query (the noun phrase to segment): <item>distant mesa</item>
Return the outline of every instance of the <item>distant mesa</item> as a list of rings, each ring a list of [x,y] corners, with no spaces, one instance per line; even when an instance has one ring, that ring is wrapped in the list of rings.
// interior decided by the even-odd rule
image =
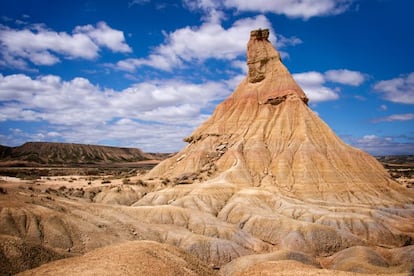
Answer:
[[[0,163],[8,164],[47,165],[85,164],[105,164],[121,162],[134,162],[153,159],[162,159],[163,155],[145,153],[141,150],[136,148],[124,148],[105,146],[83,144],[67,143],[43,142],[28,142],[20,146],[12,147],[0,146]]]

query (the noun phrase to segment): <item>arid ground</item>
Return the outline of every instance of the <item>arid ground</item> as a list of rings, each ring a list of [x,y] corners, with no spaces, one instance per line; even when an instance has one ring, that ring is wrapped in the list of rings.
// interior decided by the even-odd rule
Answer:
[[[303,253],[287,250],[272,250],[267,248],[268,253],[249,255],[236,259],[228,265],[221,266],[233,258],[232,254],[222,256],[212,265],[210,256],[197,256],[198,252],[190,247],[181,249],[174,245],[174,237],[161,237],[163,229],[173,227],[177,222],[167,220],[155,226],[149,227],[145,222],[145,216],[158,216],[163,214],[151,213],[148,209],[142,220],[135,221],[134,217],[135,209],[132,205],[153,189],[151,182],[146,183],[141,177],[159,161],[155,160],[147,162],[125,163],[110,166],[54,167],[0,167],[0,203],[2,224],[0,239],[1,276],[25,271],[27,275],[87,273],[120,275],[137,275],[141,274],[156,275],[213,275],[219,273],[226,275],[260,275],[272,275],[276,273],[288,275],[329,275],[333,273],[340,275],[355,275],[349,271],[355,272],[409,275],[414,254],[413,245],[400,250],[381,248],[351,247],[331,256],[315,258]],[[414,165],[412,156],[387,156],[378,158],[394,178],[402,184],[413,189],[414,177]],[[220,236],[220,233],[206,233],[207,229],[195,230],[208,235]],[[26,271],[46,263],[52,268],[42,266],[32,271]],[[350,254],[354,256],[347,262],[345,256]],[[181,228],[191,227],[183,222]],[[220,258],[229,258],[221,263]],[[330,269],[338,269],[335,273]]]

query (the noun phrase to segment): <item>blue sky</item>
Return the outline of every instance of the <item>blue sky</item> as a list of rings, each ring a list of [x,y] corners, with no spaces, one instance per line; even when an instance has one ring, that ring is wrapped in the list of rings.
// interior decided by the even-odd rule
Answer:
[[[16,146],[28,141],[52,141],[97,144],[140,148],[146,151],[167,152],[177,151],[186,144],[181,140],[189,134],[212,113],[216,105],[229,95],[246,74],[245,55],[250,29],[268,28],[272,31],[270,39],[282,55],[282,60],[310,98],[309,105],[345,142],[375,155],[388,154],[414,154],[414,21],[412,17],[414,1],[406,0],[223,0],[195,0],[169,1],[139,0],[113,1],[44,1],[2,0],[0,6],[0,145]]]

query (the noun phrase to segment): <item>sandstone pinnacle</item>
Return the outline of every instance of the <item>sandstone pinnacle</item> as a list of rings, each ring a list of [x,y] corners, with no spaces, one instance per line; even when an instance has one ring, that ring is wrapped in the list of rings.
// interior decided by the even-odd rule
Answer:
[[[292,94],[296,95],[306,103],[308,100],[305,94],[295,81],[280,59],[280,55],[268,40],[269,32],[268,28],[263,30],[259,29],[251,32],[249,41],[247,47],[248,82],[252,84],[257,83],[261,83],[260,92],[261,99],[271,102],[274,101],[278,101]]]
[[[219,221],[232,224],[260,241],[248,239],[248,250],[265,253],[269,249],[259,241],[272,245],[270,251],[279,250],[274,254],[264,254],[240,257],[223,267],[223,275],[237,275],[238,270],[250,271],[245,267],[250,267],[258,273],[271,267],[273,272],[280,267],[274,262],[284,254],[291,256],[292,252],[299,252],[316,258],[327,257],[320,264],[331,269],[375,273],[392,272],[389,268],[382,270],[370,264],[366,267],[363,258],[377,260],[372,263],[382,264],[380,254],[388,254],[371,248],[386,247],[405,252],[413,252],[414,246],[408,247],[414,241],[414,196],[412,191],[393,180],[379,162],[369,154],[345,144],[307,104],[307,97],[280,60],[279,55],[268,40],[268,30],[257,30],[251,32],[247,53],[248,74],[229,97],[216,107],[214,113],[189,136],[184,139],[189,144],[174,156],[162,162],[146,175],[156,189],[142,198],[133,206],[178,207],[190,210],[195,217],[198,211],[216,217]],[[411,271],[414,258],[401,259],[401,271]],[[216,252],[228,254],[229,245],[223,243],[217,246]],[[210,220],[207,225],[201,221],[203,231],[212,231]],[[268,266],[256,266],[259,260],[269,261]],[[357,260],[353,259],[354,252],[364,257]],[[241,256],[247,253],[238,249],[233,249]],[[212,232],[219,233],[223,225]]]
[[[377,160],[368,154],[346,144],[307,106],[308,98],[283,64],[277,51],[268,40],[269,30],[252,30],[247,47],[247,62],[249,70],[248,75],[228,98],[218,105],[211,117],[196,129],[186,140],[189,144],[175,156],[162,162],[149,173],[149,177],[173,178],[177,183],[184,182],[188,183],[209,181],[228,183],[241,187],[262,187],[287,195],[302,198],[351,202],[376,202],[386,200],[405,200],[404,192],[398,183],[394,182]]]

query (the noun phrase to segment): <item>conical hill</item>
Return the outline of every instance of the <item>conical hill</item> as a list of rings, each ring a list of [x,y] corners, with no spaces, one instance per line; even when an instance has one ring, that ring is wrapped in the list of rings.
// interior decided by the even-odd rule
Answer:
[[[228,98],[217,107],[212,116],[185,139],[189,144],[175,156],[162,162],[148,174],[150,178],[161,177],[173,180],[178,183],[213,181],[233,184],[239,187],[261,187],[289,196],[318,200],[373,203],[386,200],[406,202],[405,191],[399,184],[392,180],[379,162],[369,154],[345,144],[335,134],[307,105],[308,99],[281,61],[279,54],[268,40],[269,30],[257,30],[251,32],[247,53],[248,75]]]

